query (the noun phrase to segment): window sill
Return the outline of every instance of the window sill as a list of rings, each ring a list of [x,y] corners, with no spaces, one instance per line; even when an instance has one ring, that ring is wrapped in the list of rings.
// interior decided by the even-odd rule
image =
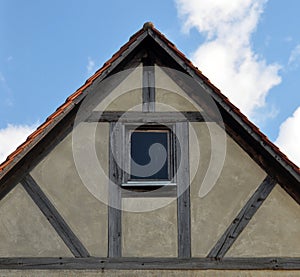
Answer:
[[[144,187],[151,186],[149,187],[159,186],[157,187],[166,186],[176,186],[176,183],[173,183],[169,181],[129,181],[126,183],[124,183],[120,186],[125,187]]]

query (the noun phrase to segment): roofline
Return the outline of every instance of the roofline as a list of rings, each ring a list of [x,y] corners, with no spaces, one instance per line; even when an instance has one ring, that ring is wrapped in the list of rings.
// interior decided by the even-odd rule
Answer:
[[[240,125],[244,127],[248,134],[252,136],[256,141],[264,147],[264,149],[298,180],[300,181],[300,168],[290,160],[281,152],[279,148],[268,139],[244,114],[223,95],[219,89],[211,83],[207,77],[203,75],[201,71],[196,67],[192,63],[182,52],[177,49],[175,45],[171,42],[151,24],[144,25],[144,27],[131,36],[128,42],[119,49],[109,60],[104,63],[102,67],[93,74],[83,85],[67,98],[65,102],[36,129],[32,134],[27,137],[26,141],[19,146],[16,150],[12,152],[0,166],[0,180],[19,161],[59,122],[63,119],[66,114],[71,111],[73,107],[81,101],[87,92],[87,88],[89,88],[96,82],[97,83],[103,80],[120,62],[121,57],[127,56],[135,47],[149,35],[170,54],[173,59],[179,63],[182,68],[198,81],[199,85],[203,87],[215,100],[218,104],[234,118]]]
[[[273,143],[269,140],[267,136],[262,133],[257,126],[256,126],[233,104],[230,101],[225,95],[221,93],[220,89],[213,85],[210,81],[181,51],[160,32],[156,28],[151,28],[148,32],[151,37],[157,42],[179,63],[181,67],[193,77],[197,79],[200,86],[202,86],[213,98],[223,109],[233,116],[233,117],[238,123],[244,127],[248,134],[252,136],[259,144],[263,146],[266,151],[270,154],[284,167],[300,182],[300,168],[294,163]],[[173,56],[172,53],[167,49],[171,49],[173,52]],[[180,63],[179,60],[181,60],[185,63]],[[163,46],[161,42],[163,42]]]
[[[87,79],[85,83],[66,99],[64,103],[56,109],[56,111],[51,114],[33,133],[29,135],[25,141],[19,146],[7,157],[5,161],[0,164],[0,180],[9,172],[11,168],[23,158],[38,142],[42,140],[45,135],[50,131],[63,119],[65,115],[71,111],[73,107],[79,103],[83,99],[86,94],[86,90],[92,86],[95,82],[99,82],[105,78],[120,62],[121,57],[123,58],[127,56],[136,46],[140,44],[147,35],[146,29],[142,28],[130,37],[129,41],[124,45],[115,53],[112,56],[109,60],[104,63],[102,67],[95,72],[91,77]]]

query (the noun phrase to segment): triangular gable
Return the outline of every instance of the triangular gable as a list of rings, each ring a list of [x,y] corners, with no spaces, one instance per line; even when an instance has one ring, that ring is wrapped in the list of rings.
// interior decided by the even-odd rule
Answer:
[[[7,159],[0,167],[0,200],[20,182],[75,256],[85,258],[97,268],[94,261],[90,256],[118,258],[131,257],[157,257],[196,258],[209,264],[208,268],[215,268],[211,259],[226,259],[232,245],[237,244],[239,236],[251,225],[251,219],[272,191],[277,182],[299,203],[300,199],[300,169],[290,161],[215,87],[209,81],[187,58],[150,23],[146,23],[143,28],[139,31],[79,89],[73,94],[18,148]],[[151,116],[165,116],[181,134],[179,138],[183,144],[183,152],[188,152],[191,158],[184,160],[186,165],[193,160],[192,145],[187,135],[193,126],[206,147],[202,157],[211,155],[207,141],[207,128],[215,134],[226,131],[225,139],[228,143],[228,154],[215,190],[205,199],[199,198],[203,177],[200,169],[194,181],[195,187],[191,184],[191,194],[188,188],[179,198],[176,193],[180,188],[170,189],[159,196],[162,200],[165,194],[171,199],[169,207],[147,215],[121,212],[120,206],[101,206],[87,192],[76,173],[72,150],[71,133],[73,128],[84,135],[86,124],[97,126],[102,108],[98,103],[112,95],[128,76],[129,83],[135,83],[142,76],[140,68],[141,59],[156,59],[153,69],[159,76],[155,81],[159,87],[168,82],[173,86],[172,90],[178,90],[178,97],[173,101],[173,94],[165,90],[158,90],[156,96],[160,102],[174,101],[175,108],[186,116],[184,124],[169,109],[156,110]],[[128,98],[125,97],[110,105],[103,117],[112,120],[103,124],[101,130],[97,133],[98,145],[109,164],[105,174],[118,178],[118,170],[110,148],[129,142],[121,139],[122,132],[113,133],[114,120],[123,116]],[[144,205],[148,202],[142,199],[130,201],[118,196],[120,192],[115,187],[113,191],[106,191],[105,195],[113,195],[120,205]],[[207,96],[212,98],[222,117],[224,127],[218,120],[206,101]],[[130,114],[141,122],[146,122],[150,113],[137,109]],[[193,105],[187,106],[178,99],[186,96],[201,109],[201,113],[194,113]],[[141,102],[142,90],[135,93],[133,89],[129,95],[136,103]],[[77,113],[87,99],[89,104],[82,115],[77,119]],[[128,71],[121,79],[112,77],[122,70]],[[274,266],[273,261],[262,261],[263,267]],[[71,170],[59,179],[59,174],[67,167]],[[184,167],[181,172],[187,180],[191,178]],[[166,250],[159,252],[160,243],[166,243]],[[69,193],[70,198],[67,204],[62,196]],[[83,136],[79,142],[83,145],[87,142]],[[97,214],[101,214],[101,227],[98,222]],[[151,236],[143,237],[152,227]],[[181,75],[185,74],[191,78],[187,81]],[[193,260],[185,260],[190,268]],[[54,166],[57,161],[65,167]],[[120,104],[124,104],[124,110],[119,110]],[[98,239],[93,245],[93,239],[99,235]],[[150,245],[148,253],[142,252]],[[235,261],[241,267],[243,261]],[[190,199],[192,207],[188,214]],[[172,260],[172,269],[177,261]],[[135,265],[144,264],[139,260]],[[148,84],[151,90],[154,84]],[[156,238],[156,244],[150,241]],[[196,267],[204,266],[200,262]],[[83,203],[78,203],[79,196]],[[186,122],[190,118],[194,119],[190,122]],[[105,84],[106,79],[112,80]],[[135,197],[133,192],[129,197]],[[86,205],[82,210],[80,205]],[[231,267],[236,268],[234,262]]]

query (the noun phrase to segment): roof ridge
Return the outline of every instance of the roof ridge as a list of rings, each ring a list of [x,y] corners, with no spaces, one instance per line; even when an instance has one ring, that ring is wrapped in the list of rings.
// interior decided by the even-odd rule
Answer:
[[[0,164],[0,178],[3,174],[3,171],[19,156],[24,153],[25,149],[38,140],[45,130],[47,128],[56,121],[56,119],[72,106],[85,89],[92,85],[95,79],[96,79],[106,70],[110,67],[112,63],[120,57],[122,53],[126,50],[145,32],[153,31],[162,40],[175,52],[177,56],[183,60],[205,83],[209,87],[213,90],[215,94],[219,96],[233,112],[239,118],[267,145],[281,158],[289,165],[291,166],[294,171],[300,174],[300,168],[287,157],[274,143],[269,140],[267,136],[263,134],[257,126],[253,123],[233,104],[229,100],[216,86],[212,84],[208,78],[169,40],[158,30],[154,26],[152,22],[146,22],[142,28],[132,35],[129,39],[117,52],[113,54],[111,58],[104,63],[102,67],[95,72],[92,76],[88,78],[84,84],[68,97],[63,104],[56,109],[32,134],[28,136],[26,140],[9,155],[5,161]]]

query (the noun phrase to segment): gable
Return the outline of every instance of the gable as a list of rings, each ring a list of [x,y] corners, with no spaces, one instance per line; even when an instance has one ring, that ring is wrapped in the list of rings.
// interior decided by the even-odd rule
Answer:
[[[42,227],[55,232],[60,241],[75,260],[54,260],[60,255],[60,246],[49,253],[47,263],[58,268],[62,265],[84,268],[90,264],[94,268],[120,267],[125,269],[131,265],[135,268],[142,266],[160,268],[227,268],[272,268],[279,264],[287,267],[285,258],[299,258],[298,252],[289,250],[295,239],[287,240],[286,247],[274,241],[276,236],[268,236],[273,223],[279,226],[278,236],[284,235],[282,224],[286,219],[291,230],[298,230],[300,224],[296,221],[298,204],[294,200],[299,200],[299,170],[276,149],[182,54],[155,29],[150,26],[136,33],[125,46],[57,110],[1,167],[0,186],[0,205],[11,192],[22,190],[23,198],[32,199],[43,216]],[[131,139],[134,132],[164,133],[168,139],[165,148],[167,173],[165,178],[144,181],[143,176],[133,174],[129,158],[133,146]],[[280,216],[278,220],[266,223],[262,218],[276,208]],[[164,157],[157,149],[152,158],[150,149],[146,154],[151,159]],[[284,260],[275,261],[262,259],[257,263],[255,259],[275,256]],[[261,245],[272,245],[269,255],[261,250]],[[292,197],[278,197],[278,189],[289,193]],[[258,240],[253,243],[248,240],[251,235]],[[145,165],[138,165],[140,169],[151,170]],[[18,264],[17,260],[3,260],[9,263]],[[7,248],[5,243],[14,240],[10,238],[2,242]],[[260,239],[266,242],[259,245]]]

